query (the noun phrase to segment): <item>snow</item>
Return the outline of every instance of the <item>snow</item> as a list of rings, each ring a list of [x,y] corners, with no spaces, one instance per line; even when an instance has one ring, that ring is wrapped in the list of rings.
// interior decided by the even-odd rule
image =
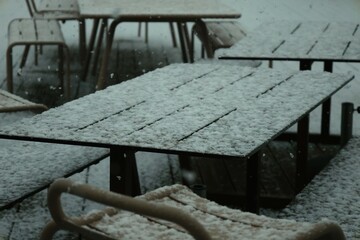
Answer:
[[[324,218],[338,222],[348,239],[360,239],[360,173],[359,175],[360,162],[359,152],[360,146],[360,137],[354,137],[349,143],[335,158],[330,161],[329,165],[325,167],[299,195],[297,195],[294,201],[276,216],[280,218],[293,219],[299,221],[311,221]]]
[[[1,178],[0,185],[0,207],[4,207],[8,204],[49,184],[55,179],[74,172],[78,169],[87,165],[97,159],[105,158],[109,153],[109,149],[94,148],[63,145],[56,145],[45,143],[33,143],[18,141],[0,140],[1,147],[0,149],[1,163],[0,174]]]
[[[297,21],[308,20],[360,22],[360,4],[358,0],[248,0],[224,0],[223,2],[234,8],[238,9],[242,14],[240,21],[248,30],[253,30],[263,22],[270,20],[293,20]],[[39,232],[50,218],[49,214],[46,208],[46,190],[26,200],[20,206],[0,212],[0,238],[6,239],[11,228],[12,234],[10,239],[37,239]],[[143,193],[144,192],[170,183],[169,168],[176,172],[178,170],[176,157],[170,155],[171,161],[168,160],[166,155],[140,153],[138,163]],[[340,103],[344,101],[354,102],[356,106],[360,105],[359,91],[360,85],[357,76],[354,81],[333,97],[332,122],[332,132],[339,132],[339,121],[335,117],[340,115]],[[359,201],[356,202],[342,205],[345,211],[341,213],[337,211],[337,215],[329,219],[344,217],[340,224],[350,239],[359,239],[358,233],[359,227],[352,222],[352,218],[358,222],[359,213],[352,214],[359,205]],[[24,1],[20,0],[0,1],[1,20],[5,23],[13,18],[28,16]],[[88,180],[90,184],[106,188],[108,183],[108,161],[104,161],[88,171],[91,176]],[[149,43],[169,44],[168,26],[159,24],[156,28],[151,28]],[[98,206],[88,202],[84,203],[81,199],[65,198],[63,202],[67,209],[75,216],[83,212],[78,208],[84,206],[86,211]],[[6,23],[2,25],[1,36],[4,44],[0,44],[0,51],[3,55],[0,59],[0,73],[1,79],[5,79],[5,56],[7,39],[6,34]],[[77,38],[73,31],[78,27],[68,22],[61,26],[66,35],[66,41],[76,44]],[[334,71],[340,73],[351,71],[358,75],[358,64],[335,64]],[[130,38],[136,36],[136,26],[125,23],[119,37]],[[323,208],[317,208],[316,216],[309,214],[305,220],[317,221],[328,214],[328,210]],[[297,69],[298,65],[290,63],[274,63],[274,69]],[[354,131],[355,135],[360,135],[359,115],[354,115]],[[72,178],[81,181],[85,181],[89,175],[86,171]],[[69,235],[62,233],[56,235],[56,239],[73,239]],[[318,130],[317,120],[310,125],[312,130]],[[322,66],[314,64],[314,71],[322,71]],[[8,122],[12,122],[21,117],[11,117]],[[319,111],[311,116],[319,119]],[[350,157],[358,155],[355,151]],[[347,184],[356,184],[355,180]],[[348,169],[353,172],[358,168]],[[234,62],[226,62],[226,64],[234,64]],[[294,216],[293,212],[287,215]],[[285,213],[280,216],[287,217]],[[260,67],[266,67],[266,63]],[[106,109],[106,105],[100,107]],[[316,203],[317,199],[311,202]],[[174,175],[179,177],[178,173]]]

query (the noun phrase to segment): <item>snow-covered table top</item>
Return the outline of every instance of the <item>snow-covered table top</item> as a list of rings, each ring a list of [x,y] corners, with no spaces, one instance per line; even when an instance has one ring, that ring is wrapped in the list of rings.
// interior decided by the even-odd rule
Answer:
[[[257,28],[246,37],[230,48],[219,50],[219,57],[229,59],[252,59],[275,60],[309,60],[332,61],[347,61],[360,62],[360,34],[359,23],[345,22],[335,22],[331,23],[327,22],[303,21],[304,22],[286,21],[280,22],[268,22],[264,23]]]
[[[178,0],[174,1],[164,0],[153,0],[150,2],[147,0],[104,0],[100,1],[96,0],[78,0],[80,12],[80,16],[87,18],[118,18],[116,17],[129,18],[133,17],[142,20],[149,19],[149,21],[155,21],[158,19],[163,18],[177,20],[190,20],[205,18],[238,18],[242,15],[237,10],[225,5],[219,0]]]
[[[161,152],[202,154],[216,156],[245,157],[252,154],[269,141],[277,136],[354,78],[351,74],[344,75],[322,72],[301,71],[283,72],[268,69],[242,68],[237,65],[211,64],[173,64],[81,98],[52,109],[34,117],[0,129],[0,138],[8,138],[77,144],[104,147],[130,147],[134,150],[145,150]]]

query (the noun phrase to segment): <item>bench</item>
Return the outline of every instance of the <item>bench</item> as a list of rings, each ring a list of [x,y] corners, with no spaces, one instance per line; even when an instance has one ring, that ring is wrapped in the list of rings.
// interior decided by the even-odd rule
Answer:
[[[0,173],[0,210],[11,207],[15,204],[20,202],[26,198],[48,187],[53,180],[60,177],[67,177],[81,171],[89,166],[98,162],[108,156],[108,150],[96,148],[61,145],[57,145],[42,143],[31,143],[19,141],[1,140],[0,155],[1,166]]]
[[[30,110],[36,112],[41,112],[47,110],[47,106],[40,104],[34,103],[10,93],[0,89],[0,113],[5,112],[15,112],[19,111]]]
[[[139,239],[139,234],[150,239],[192,239],[191,237],[204,240],[219,239],[294,239],[313,240],[317,239],[342,240],[344,235],[340,227],[332,222],[324,220],[315,223],[303,222],[298,222],[281,219],[275,219],[225,207],[210,201],[193,193],[186,187],[182,185],[166,186],[147,193],[137,198],[133,198],[96,188],[90,185],[75,183],[68,179],[59,179],[50,186],[48,194],[48,206],[54,221],[49,223],[43,232],[41,239],[52,239],[53,234],[60,229],[71,231],[80,234],[87,239]],[[93,211],[84,217],[70,217],[65,215],[62,208],[60,198],[63,192],[95,201],[113,207],[98,211]]]
[[[360,166],[360,137],[357,136],[350,139],[346,146],[342,149],[336,157],[332,159],[328,165],[305,187],[301,193],[296,196],[295,200],[279,213],[277,217],[281,218],[294,219],[300,221],[313,221],[318,219],[325,218],[338,222],[348,239],[360,239],[360,176],[359,172]]]
[[[53,180],[60,177],[66,177],[81,171],[89,166],[98,162],[109,155],[108,149],[86,147],[62,145],[57,145],[46,143],[32,143],[14,140],[0,140],[0,210],[12,207],[26,198],[48,187]],[[10,116],[18,113],[6,113],[2,112],[0,125],[7,125],[6,121],[14,121],[17,116]],[[29,114],[30,116],[34,113]]]
[[[13,46],[22,45],[27,49],[32,45],[38,46],[49,45],[53,45],[58,46],[59,54],[59,64],[58,69],[61,86],[66,98],[69,98],[70,94],[70,69],[69,56],[70,58],[69,50],[66,44],[59,24],[56,20],[46,19],[14,19],[9,23],[8,30],[8,45],[6,58],[7,70],[7,87],[9,92],[13,93],[13,61],[12,56]],[[64,82],[64,55],[66,60],[66,82]],[[27,55],[27,51],[25,51],[22,62],[23,62]]]

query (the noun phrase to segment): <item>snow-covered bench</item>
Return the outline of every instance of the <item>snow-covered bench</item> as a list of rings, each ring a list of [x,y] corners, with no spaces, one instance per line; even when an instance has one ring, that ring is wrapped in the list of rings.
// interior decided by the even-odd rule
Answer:
[[[69,176],[76,172],[80,171],[92,164],[96,163],[102,159],[108,156],[110,150],[106,149],[63,145],[58,145],[46,143],[32,143],[14,140],[0,140],[0,210],[10,207],[28,197],[46,188],[56,178]],[[35,113],[29,112],[19,112],[17,113],[1,113],[1,120],[0,125],[5,125],[22,117],[29,117]]]
[[[360,162],[360,136],[356,136],[351,139],[335,158],[331,160],[328,166],[324,168],[296,198],[294,201],[279,213],[278,217],[283,218],[294,219],[298,221],[315,221],[322,218],[326,218],[337,222],[344,231],[348,239],[360,239]]]
[[[46,188],[56,178],[69,176],[84,169],[90,165],[96,163],[108,155],[109,151],[106,149],[85,147],[62,145],[57,145],[45,143],[32,143],[14,140],[1,140],[0,145],[0,210],[6,208],[10,207],[28,197]]]

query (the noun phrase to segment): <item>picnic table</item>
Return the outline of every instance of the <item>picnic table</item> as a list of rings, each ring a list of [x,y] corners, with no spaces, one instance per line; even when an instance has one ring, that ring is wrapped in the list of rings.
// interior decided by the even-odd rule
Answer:
[[[94,19],[96,24],[102,19],[107,29],[107,20],[112,18],[112,21],[107,34],[105,51],[102,60],[97,88],[101,89],[105,87],[105,82],[107,77],[108,63],[111,51],[112,44],[116,28],[122,22],[173,22],[177,23],[184,62],[190,62],[190,40],[185,22],[196,22],[208,18],[219,18],[223,19],[230,18],[239,18],[241,15],[239,11],[223,4],[217,0],[179,0],[175,1],[161,0],[154,0],[150,2],[147,0],[105,0],[100,2],[96,0],[78,0],[81,18],[88,19]],[[94,38],[96,31],[94,31],[94,35],[91,38],[88,51],[91,52],[93,48]],[[87,69],[83,70],[86,74]],[[88,63],[84,66],[87,68]],[[90,60],[87,57],[87,62]]]
[[[246,59],[290,61],[308,62],[309,63],[316,61],[325,62],[331,66],[333,62],[359,62],[360,56],[359,47],[360,49],[360,31],[358,23],[346,22],[301,21],[276,21],[274,22],[265,22],[251,32],[243,39],[230,48],[222,50],[220,54],[220,58],[225,59]]]
[[[234,159],[247,162],[247,208],[251,211],[259,211],[259,162],[261,158],[261,149],[298,121],[300,136],[310,132],[307,123],[310,112],[354,78],[351,74],[343,75],[331,73],[321,73],[309,71],[277,71],[268,69],[240,68],[235,65],[213,64],[174,64],[145,74],[141,76],[86,96],[10,126],[6,126],[0,129],[0,138],[102,147],[110,148],[110,190],[137,196],[140,192],[134,152],[143,151],[176,154],[187,156],[198,156],[227,159]],[[307,145],[307,138],[299,137],[299,152]],[[303,174],[307,169],[301,169],[298,174]]]
[[[219,58],[224,59],[269,60],[271,64],[274,61],[295,61],[300,63],[300,70],[310,70],[313,62],[324,62],[324,71],[333,72],[333,62],[360,62],[360,31],[358,23],[350,22],[335,22],[313,21],[275,21],[273,22],[264,22],[240,41],[227,49],[223,49],[219,51]],[[331,98],[322,105],[322,115],[321,140],[324,141],[330,137],[330,132]]]

